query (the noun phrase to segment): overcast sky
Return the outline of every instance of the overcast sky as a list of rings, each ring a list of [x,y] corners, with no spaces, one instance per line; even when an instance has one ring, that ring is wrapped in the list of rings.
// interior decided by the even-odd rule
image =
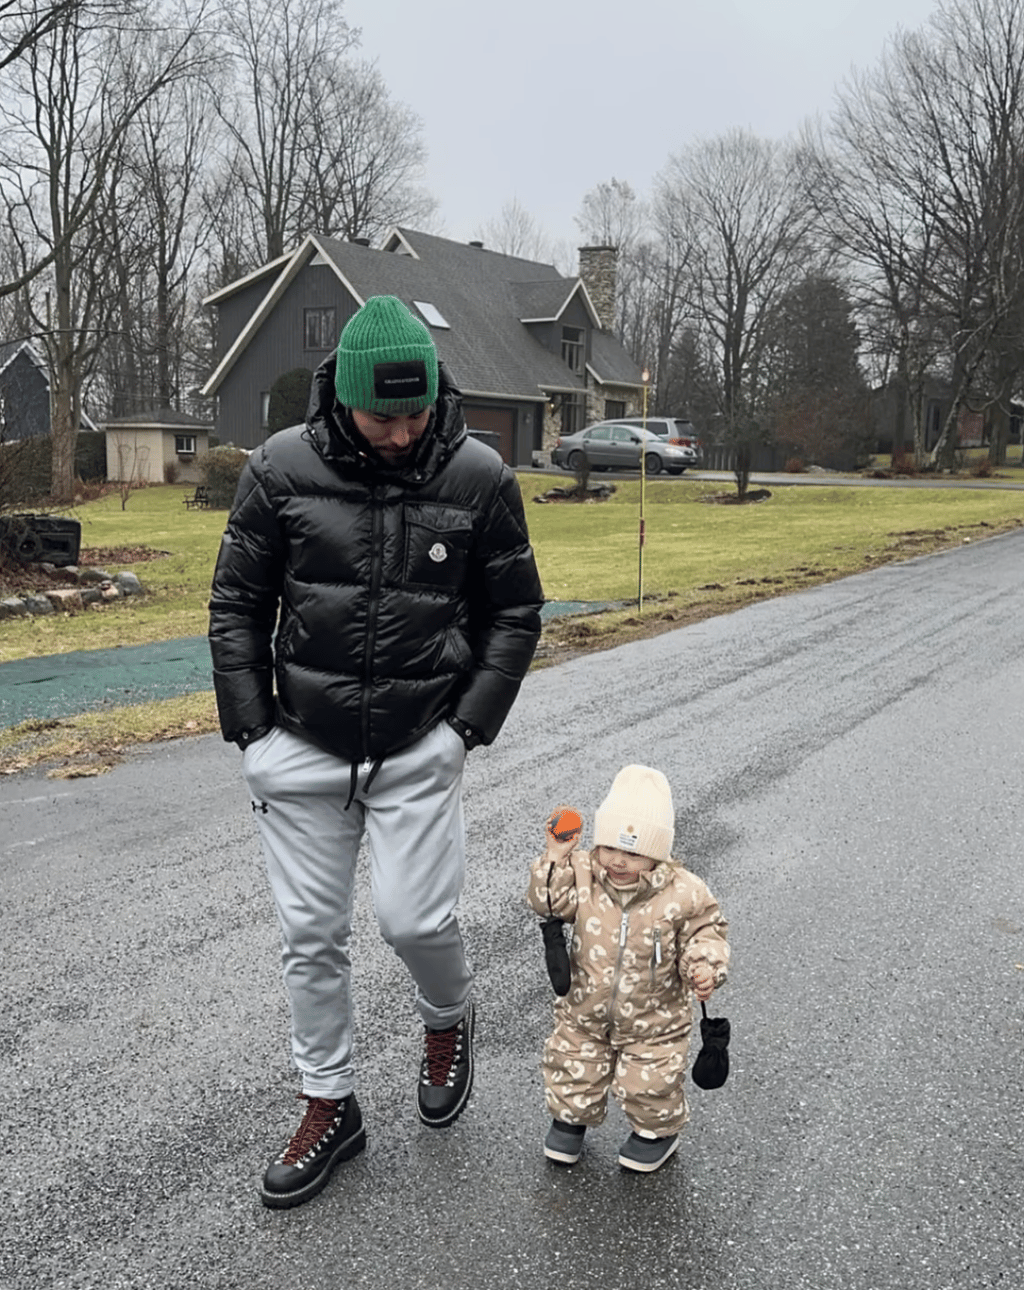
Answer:
[[[795,133],[805,118],[829,111],[835,89],[854,67],[871,68],[896,28],[920,28],[938,5],[932,0],[564,0],[345,0],[348,23],[362,29],[362,55],[376,61],[394,99],[407,105],[420,117],[429,157],[423,184],[439,202],[443,235],[468,241],[514,197],[552,239],[579,245],[574,217],[587,190],[613,177],[628,181],[642,197],[669,156],[690,142],[742,127],[772,139]]]

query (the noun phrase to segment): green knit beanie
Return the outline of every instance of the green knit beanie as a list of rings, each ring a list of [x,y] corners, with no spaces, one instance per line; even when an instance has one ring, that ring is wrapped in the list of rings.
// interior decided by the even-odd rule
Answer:
[[[436,401],[438,388],[438,363],[436,349],[428,330],[399,299],[392,296],[371,296],[344,327],[336,352],[336,389],[339,402],[348,407],[384,415],[407,415],[419,412]]]

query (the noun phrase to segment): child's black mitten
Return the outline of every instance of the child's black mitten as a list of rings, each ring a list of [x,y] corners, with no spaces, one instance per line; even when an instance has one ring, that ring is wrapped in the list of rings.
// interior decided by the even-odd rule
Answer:
[[[566,995],[570,989],[571,973],[569,956],[565,941],[563,920],[552,916],[542,920],[540,925],[545,948],[545,958],[548,974],[555,993],[560,996]]]
[[[691,1077],[696,1085],[704,1089],[719,1088],[725,1083],[729,1072],[729,1058],[728,1049],[731,1027],[727,1018],[709,1018],[703,1001],[701,1027],[702,1047],[693,1066]]]

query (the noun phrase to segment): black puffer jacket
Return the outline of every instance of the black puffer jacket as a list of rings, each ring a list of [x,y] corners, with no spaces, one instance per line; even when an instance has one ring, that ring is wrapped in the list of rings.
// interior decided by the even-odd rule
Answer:
[[[250,456],[241,478],[218,558],[210,603],[210,641],[221,726],[226,741],[260,727],[281,724],[348,761],[377,760],[415,742],[442,717],[454,713],[490,742],[497,734],[517,694],[539,638],[542,595],[516,478],[495,453],[467,435],[459,394],[442,366],[434,418],[411,461],[396,469],[383,462],[350,426],[335,401],[333,356],[315,373],[308,425],[278,432]]]

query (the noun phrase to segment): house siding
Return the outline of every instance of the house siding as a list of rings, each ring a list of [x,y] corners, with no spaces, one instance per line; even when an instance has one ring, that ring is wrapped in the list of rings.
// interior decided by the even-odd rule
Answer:
[[[50,400],[48,383],[36,365],[24,351],[17,353],[0,375],[0,423],[5,441],[11,442],[50,432]]]
[[[261,423],[261,397],[284,372],[303,367],[314,371],[333,349],[305,350],[304,313],[309,308],[335,308],[337,334],[356,310],[357,304],[332,270],[327,265],[307,264],[290,283],[268,318],[239,357],[230,375],[219,391],[218,432],[221,443],[252,449],[265,442],[266,433]],[[251,313],[251,308],[242,319],[243,327]]]

